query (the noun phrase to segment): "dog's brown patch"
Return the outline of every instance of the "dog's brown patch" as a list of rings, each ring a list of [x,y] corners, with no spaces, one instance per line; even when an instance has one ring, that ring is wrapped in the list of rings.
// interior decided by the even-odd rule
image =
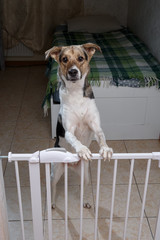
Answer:
[[[60,68],[61,73],[65,76],[67,76],[68,71],[74,66],[76,66],[80,71],[82,76],[87,72],[89,71],[89,62],[87,57],[86,59],[85,51],[81,48],[83,47],[75,46],[70,46],[72,47],[63,48],[60,54],[59,62]]]
[[[50,49],[46,52],[46,59],[49,55],[50,56],[56,60],[59,63],[60,67],[60,73],[66,77],[69,70],[70,69],[74,66],[76,66],[79,70],[81,72],[81,76],[85,75],[84,74],[89,72],[89,63],[92,57],[96,50],[101,51],[100,47],[95,44],[89,43],[88,43],[81,45],[77,45],[62,47],[54,47]]]
[[[86,78],[83,90],[83,93],[84,97],[89,97],[87,98],[93,99],[94,97],[94,92],[93,94],[92,88],[88,81],[87,80]]]

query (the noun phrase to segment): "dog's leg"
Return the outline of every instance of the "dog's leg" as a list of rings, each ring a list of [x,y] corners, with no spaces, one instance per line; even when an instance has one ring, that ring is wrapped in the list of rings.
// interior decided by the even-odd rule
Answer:
[[[110,160],[112,156],[113,152],[112,148],[109,148],[106,142],[106,140],[103,132],[102,129],[98,129],[100,130],[96,131],[95,135],[96,139],[99,144],[100,150],[99,152],[105,161],[107,158],[110,162]]]
[[[55,200],[56,194],[56,186],[60,178],[64,172],[64,169],[63,164],[59,163],[56,163],[52,165],[51,179],[51,183],[52,197],[52,208],[54,209],[56,205],[55,202],[56,198]]]
[[[110,160],[112,156],[113,152],[112,148],[109,148],[107,144],[106,145],[106,140],[103,132],[101,128],[99,129],[95,132],[95,136],[97,141],[98,142],[100,147],[100,151],[99,152],[101,156],[102,156],[104,160],[108,159],[110,162]]]
[[[88,148],[79,141],[74,134],[74,131],[73,133],[70,131],[66,131],[65,136],[66,139],[76,151],[76,152],[80,158],[81,158],[87,161],[91,159],[91,153],[89,149],[90,148]]]
[[[87,193],[86,189],[87,191],[87,187],[89,184],[89,162],[85,161],[84,162],[84,194],[83,203],[83,207],[86,208],[90,209],[91,207],[91,206],[88,200],[88,194],[85,193]],[[79,175],[80,179],[81,182],[81,161],[79,161],[77,165],[73,165],[69,167],[73,170],[73,171]]]
[[[109,148],[106,142],[105,136],[101,128],[100,124],[100,120],[97,114],[97,118],[96,118],[92,121],[90,121],[90,125],[89,125],[93,132],[94,132],[95,136],[96,139],[100,147],[100,151],[99,152],[105,161],[107,158],[110,162],[110,160],[112,156],[113,152],[112,148]]]
[[[84,200],[83,207],[86,208],[90,209],[91,207],[91,206],[88,200],[87,201],[88,196],[87,192],[86,194],[87,190],[87,186],[89,185],[89,164],[90,163],[86,162],[84,164]]]

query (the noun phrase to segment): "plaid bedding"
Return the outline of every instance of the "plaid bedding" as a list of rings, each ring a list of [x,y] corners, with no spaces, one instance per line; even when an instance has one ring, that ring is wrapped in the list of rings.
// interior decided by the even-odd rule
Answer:
[[[118,31],[107,33],[79,33],[63,31],[59,31],[55,32],[54,37],[53,46],[58,46],[77,45],[89,42],[95,43],[101,47],[102,53],[96,52],[92,58],[90,63],[91,69],[88,79],[93,85],[100,85],[102,81],[104,85],[108,86],[111,85],[119,86],[138,87],[143,87],[147,86],[149,87],[155,85],[160,89],[160,65],[153,56],[143,42],[138,39],[135,35],[126,28],[124,28]],[[55,91],[57,84],[57,63],[53,60],[49,58],[47,73],[49,80],[47,87],[46,96],[44,100],[44,104],[50,105],[50,100],[51,94]]]

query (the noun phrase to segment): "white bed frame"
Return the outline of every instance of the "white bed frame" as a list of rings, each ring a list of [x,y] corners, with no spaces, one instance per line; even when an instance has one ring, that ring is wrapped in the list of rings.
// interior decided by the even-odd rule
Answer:
[[[159,139],[160,135],[160,91],[155,87],[138,88],[122,87],[117,87],[113,86],[105,87],[104,88],[102,83],[100,87],[93,86],[93,90],[97,106],[99,110],[101,118],[101,124],[107,140],[114,140],[137,139]],[[52,136],[53,139],[56,135],[56,129],[57,117],[59,110],[59,104],[53,104],[53,100],[51,97],[51,116]]]

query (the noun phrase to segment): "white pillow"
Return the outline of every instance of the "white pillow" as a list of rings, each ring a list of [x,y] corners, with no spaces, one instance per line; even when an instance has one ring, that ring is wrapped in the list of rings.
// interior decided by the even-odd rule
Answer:
[[[85,16],[77,17],[70,19],[67,21],[68,27],[68,32],[82,32],[97,33],[108,32],[118,30],[122,28],[122,27],[115,17],[114,17],[107,15],[95,16],[97,15],[93,16]]]

